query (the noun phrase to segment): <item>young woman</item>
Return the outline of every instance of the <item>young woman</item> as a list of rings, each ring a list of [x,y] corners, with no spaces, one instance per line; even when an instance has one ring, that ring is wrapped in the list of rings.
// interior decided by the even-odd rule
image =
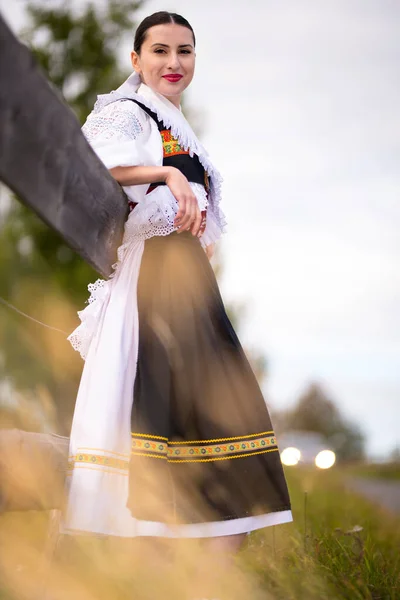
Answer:
[[[195,36],[189,23],[176,13],[158,12],[146,18],[137,29],[132,57],[133,73],[116,91],[100,96],[82,130],[96,153],[125,191],[131,208],[112,277],[91,284],[89,306],[79,313],[81,324],[68,338],[85,360],[71,431],[68,495],[61,528],[63,533],[90,533],[128,537],[143,536],[210,538],[210,543],[236,549],[250,530],[292,521],[290,503],[275,436],[262,393],[226,313],[209,259],[226,223],[220,207],[221,176],[180,110],[181,95],[193,79],[195,63]]]

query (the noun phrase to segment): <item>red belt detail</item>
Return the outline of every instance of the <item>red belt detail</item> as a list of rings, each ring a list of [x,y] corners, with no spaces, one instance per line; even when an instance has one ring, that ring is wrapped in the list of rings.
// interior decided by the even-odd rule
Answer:
[[[138,203],[136,202],[134,202],[130,200],[128,200],[128,202],[129,212],[133,212],[131,211],[136,207]]]
[[[151,184],[147,190],[146,194],[148,194],[152,191],[158,187],[158,185],[156,184]]]

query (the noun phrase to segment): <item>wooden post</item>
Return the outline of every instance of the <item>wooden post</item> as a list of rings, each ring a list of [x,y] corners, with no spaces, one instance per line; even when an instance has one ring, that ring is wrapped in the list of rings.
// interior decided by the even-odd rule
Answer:
[[[99,159],[82,134],[79,122],[72,111],[47,80],[28,48],[18,41],[0,16],[0,179],[27,205],[39,215],[41,219],[60,234],[68,245],[105,277],[112,272],[111,266],[116,260],[116,252],[122,238],[124,223],[128,214],[128,206],[124,192]]]

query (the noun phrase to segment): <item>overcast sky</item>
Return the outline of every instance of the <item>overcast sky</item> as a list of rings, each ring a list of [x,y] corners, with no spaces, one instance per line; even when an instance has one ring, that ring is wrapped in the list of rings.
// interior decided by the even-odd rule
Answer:
[[[382,456],[400,443],[400,168],[400,3],[396,0],[249,0],[245,3],[234,0],[170,1],[148,0],[140,16],[165,9],[181,13],[191,22],[197,37],[197,73],[187,93],[189,105],[205,114],[203,141],[224,176],[224,209],[230,226],[222,244],[225,271],[221,287],[226,301],[245,301],[248,312],[239,332],[244,344],[260,348],[270,362],[266,394],[270,404],[279,409],[291,405],[311,381],[318,381],[348,417],[359,424],[366,434],[369,455]],[[22,3],[0,0],[1,10],[15,30],[23,23]],[[129,67],[129,45],[121,45],[125,65]]]

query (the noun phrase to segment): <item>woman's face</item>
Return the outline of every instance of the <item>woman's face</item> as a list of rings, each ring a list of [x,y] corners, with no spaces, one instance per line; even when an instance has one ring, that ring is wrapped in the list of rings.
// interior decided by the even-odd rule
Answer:
[[[155,91],[169,99],[175,106],[179,107],[181,94],[190,83],[194,75],[195,55],[192,32],[186,27],[172,23],[152,26],[146,33],[146,38],[142,45],[139,56],[134,50],[131,54],[132,65],[135,70],[140,73],[142,81]]]

